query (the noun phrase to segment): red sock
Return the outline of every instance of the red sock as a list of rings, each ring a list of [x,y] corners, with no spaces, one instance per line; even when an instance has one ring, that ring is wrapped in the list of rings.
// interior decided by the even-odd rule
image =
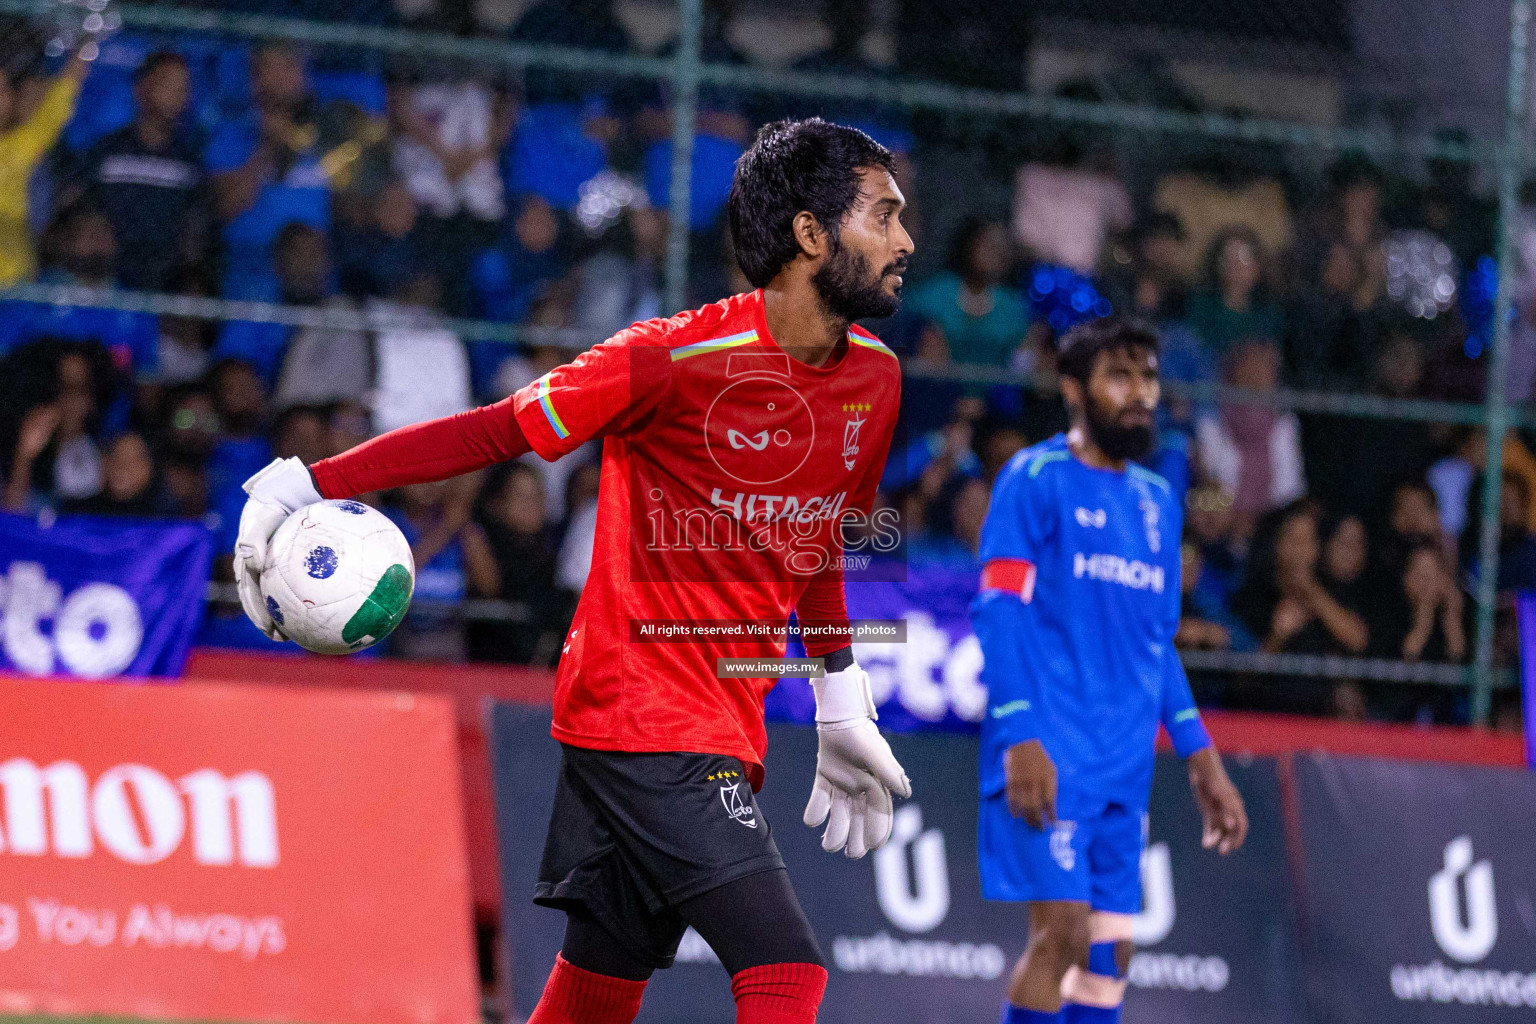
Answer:
[[[737,1004],[737,1024],[814,1024],[828,978],[826,968],[810,963],[779,963],[750,968],[737,973],[732,980],[732,992]]]
[[[574,966],[557,954],[557,959],[538,1004],[527,1024],[631,1024],[639,1011],[646,982],[630,980],[593,973]]]

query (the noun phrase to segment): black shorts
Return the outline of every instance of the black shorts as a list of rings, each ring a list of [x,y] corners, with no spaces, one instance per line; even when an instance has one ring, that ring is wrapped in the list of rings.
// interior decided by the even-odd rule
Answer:
[[[671,966],[686,926],[675,907],[691,898],[751,874],[785,867],[766,820],[762,817],[740,760],[723,755],[690,753],[628,753],[590,750],[562,744],[562,765],[534,900],[537,904],[563,910],[584,909],[639,962],[659,969]]]

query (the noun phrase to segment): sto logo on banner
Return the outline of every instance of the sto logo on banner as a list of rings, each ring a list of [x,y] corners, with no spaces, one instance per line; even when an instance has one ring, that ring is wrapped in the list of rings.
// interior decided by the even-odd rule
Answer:
[[[64,674],[87,678],[179,675],[199,623],[213,545],[211,534],[200,524],[171,520],[146,520],[93,516],[32,517],[0,513],[0,671],[15,671],[36,677]]]
[[[84,677],[102,677],[125,672],[139,653],[145,631],[139,606],[126,590],[111,583],[91,582],[64,596],[60,584],[49,579],[42,564],[18,561],[10,564],[8,573],[0,579],[0,648],[13,665],[31,674],[44,675],[55,672],[56,660],[65,671]],[[52,618],[51,636],[42,629],[42,622]]]

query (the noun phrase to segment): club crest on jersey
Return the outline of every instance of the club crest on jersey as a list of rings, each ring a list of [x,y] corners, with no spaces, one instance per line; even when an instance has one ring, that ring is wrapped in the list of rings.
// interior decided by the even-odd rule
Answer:
[[[1062,870],[1069,872],[1075,868],[1075,851],[1072,845],[1072,839],[1075,833],[1076,822],[1068,820],[1056,820],[1049,842],[1051,856]]]
[[[755,829],[758,825],[751,799],[744,799],[739,789],[744,783],[738,782],[727,786],[720,786],[720,796],[728,817],[744,826]]]
[[[846,420],[842,456],[846,469],[851,471],[854,467],[860,451],[859,441],[860,435],[860,429],[865,421],[856,411],[853,419]]]

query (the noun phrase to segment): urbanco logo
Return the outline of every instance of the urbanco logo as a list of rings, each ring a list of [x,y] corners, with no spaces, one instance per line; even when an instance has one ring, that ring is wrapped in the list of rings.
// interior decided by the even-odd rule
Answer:
[[[1141,858],[1141,874],[1143,894],[1143,907],[1141,912],[1134,916],[1132,924],[1132,939],[1137,946],[1151,946],[1160,943],[1170,934],[1176,920],[1176,905],[1169,847],[1167,843],[1157,843],[1146,847]]]
[[[1429,909],[1432,932],[1437,943],[1448,956],[1463,963],[1479,962],[1490,953],[1497,939],[1498,926],[1492,863],[1486,859],[1473,864],[1473,844],[1470,836],[1464,835],[1451,840],[1444,849],[1444,867],[1433,875],[1428,884]],[[1463,886],[1465,890],[1464,914],[1462,892]]]
[[[949,912],[951,899],[943,832],[938,829],[924,830],[920,805],[907,803],[895,811],[891,839],[873,855],[878,901],[882,911],[892,923],[906,932],[919,934],[931,931],[941,924]]]
[[[1194,993],[1218,993],[1226,990],[1232,979],[1232,969],[1225,957],[1217,953],[1186,952],[1137,948],[1127,968],[1127,979],[1130,985],[1139,989]],[[1143,896],[1143,910],[1131,918],[1131,938],[1136,947],[1157,947],[1170,937],[1176,921],[1176,899],[1169,844],[1160,842],[1146,846],[1142,854],[1140,865]]]
[[[154,768],[140,764],[121,764],[104,771],[92,785],[81,765],[64,759],[42,767],[26,758],[12,758],[0,763],[0,786],[4,819],[0,826],[0,855],[87,858],[95,854],[98,844],[127,864],[148,865],[163,861],[178,849],[190,830],[193,861],[208,866],[277,867],[279,855],[274,787],[262,772],[248,771],[229,777],[211,767],[194,771],[174,781]]]
[[[944,836],[940,828],[924,829],[921,806],[909,802],[895,811],[892,838],[873,855],[878,905],[888,921],[909,935],[931,933],[946,921],[952,906]],[[996,943],[953,938],[918,938],[894,936],[883,929],[870,936],[837,935],[832,942],[832,964],[844,973],[983,981],[994,982],[1007,968],[1007,956]]]

